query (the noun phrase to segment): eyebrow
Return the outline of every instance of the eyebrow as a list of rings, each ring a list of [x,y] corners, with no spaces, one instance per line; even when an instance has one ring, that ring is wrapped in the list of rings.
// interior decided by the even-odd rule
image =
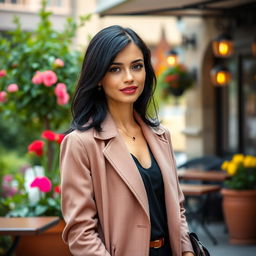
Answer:
[[[143,59],[137,59],[131,62],[131,64],[133,64],[139,62],[143,62]],[[123,63],[118,62],[115,62],[111,63],[111,65],[123,65]]]

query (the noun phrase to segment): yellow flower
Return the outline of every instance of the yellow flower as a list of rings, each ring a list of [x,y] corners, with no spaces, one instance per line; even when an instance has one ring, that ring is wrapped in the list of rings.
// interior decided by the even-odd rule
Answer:
[[[243,162],[244,158],[244,155],[240,154],[235,154],[232,159],[232,162],[237,163],[237,164]]]
[[[227,170],[229,162],[228,161],[224,161],[221,166],[222,171],[223,170]]]
[[[244,166],[249,168],[252,167],[253,167],[254,161],[254,157],[249,155],[247,157],[246,155],[243,161],[243,164]]]
[[[252,167],[256,167],[256,157],[253,157],[252,162]]]
[[[237,170],[237,165],[235,163],[231,162],[229,163],[228,164],[227,171],[229,175],[233,176],[233,174],[234,176]]]

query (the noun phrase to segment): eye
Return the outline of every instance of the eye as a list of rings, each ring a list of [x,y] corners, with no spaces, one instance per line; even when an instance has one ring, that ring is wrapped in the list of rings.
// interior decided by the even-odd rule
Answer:
[[[144,66],[141,62],[140,64],[136,64],[131,68],[136,71],[137,71],[141,70]]]
[[[115,73],[120,71],[120,67],[110,67],[109,72],[111,72]]]

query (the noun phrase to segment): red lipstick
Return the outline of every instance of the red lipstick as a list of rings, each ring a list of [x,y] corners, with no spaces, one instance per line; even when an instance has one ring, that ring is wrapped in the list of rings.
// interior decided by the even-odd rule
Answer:
[[[130,86],[126,87],[122,89],[120,89],[120,91],[126,94],[130,95],[135,93],[137,88],[137,86]]]

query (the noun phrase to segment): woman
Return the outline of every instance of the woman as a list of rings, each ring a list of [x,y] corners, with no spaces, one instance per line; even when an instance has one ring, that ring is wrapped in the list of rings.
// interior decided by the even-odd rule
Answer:
[[[170,138],[168,131],[161,127],[156,119],[149,118],[148,107],[153,93],[155,82],[155,77],[150,60],[150,53],[147,47],[134,31],[117,26],[111,26],[100,31],[91,41],[86,52],[72,107],[73,119],[71,132],[65,138],[61,146],[62,210],[66,225],[63,234],[64,241],[68,243],[71,253],[76,256],[82,255],[87,256],[147,256],[159,255],[188,256],[193,255],[188,233],[182,202],[184,198],[178,184]]]

